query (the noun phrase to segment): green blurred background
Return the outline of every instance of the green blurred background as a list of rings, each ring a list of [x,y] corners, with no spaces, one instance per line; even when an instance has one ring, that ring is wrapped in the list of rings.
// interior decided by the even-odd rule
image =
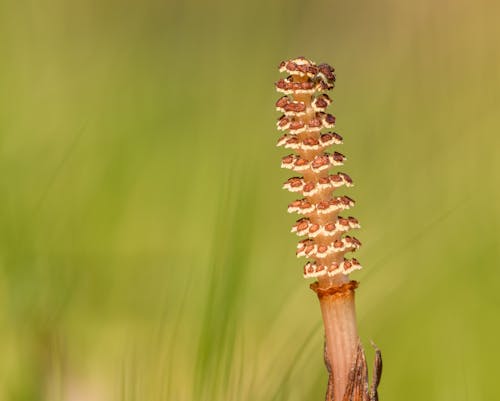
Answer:
[[[344,169],[357,184],[348,194],[358,201],[354,213],[364,226],[357,235],[365,244],[357,256],[366,268],[352,277],[361,282],[357,300],[360,332],[366,346],[372,338],[383,351],[385,367],[380,392],[382,401],[441,400],[497,400],[500,317],[499,239],[500,235],[500,31],[498,2],[477,0],[369,1],[233,1],[3,0],[0,9],[0,399],[20,401],[197,400],[282,401],[322,400],[327,379],[322,360],[322,330],[317,300],[301,276],[302,262],[294,258],[296,238],[288,232],[295,217],[286,214],[286,205],[294,196],[279,189],[289,174],[278,167],[284,151],[276,148],[274,81],[278,80],[277,64],[283,59],[300,55],[335,65],[338,80],[332,109],[346,143],[340,150],[350,158]]]

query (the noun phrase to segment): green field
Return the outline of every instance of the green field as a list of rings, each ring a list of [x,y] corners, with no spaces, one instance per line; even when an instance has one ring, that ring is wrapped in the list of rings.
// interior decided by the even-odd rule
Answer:
[[[358,202],[354,213],[364,227],[356,235],[365,244],[357,256],[365,268],[352,276],[361,282],[357,300],[360,334],[366,346],[372,338],[383,351],[384,373],[380,389],[381,401],[490,401],[500,399],[496,388],[500,353],[500,31],[498,3],[491,0],[346,2],[153,0],[3,0],[0,9],[0,401],[323,401],[327,377],[322,360],[323,336],[318,302],[302,276],[302,261],[295,258],[296,237],[288,232],[296,216],[286,214],[286,205],[295,197],[280,188],[290,173],[278,168],[285,151],[274,147],[277,139],[274,83],[280,76],[276,68],[280,60],[301,55],[334,65],[338,76],[331,109],[346,143],[339,150],[349,157],[344,169],[357,184],[346,193]]]

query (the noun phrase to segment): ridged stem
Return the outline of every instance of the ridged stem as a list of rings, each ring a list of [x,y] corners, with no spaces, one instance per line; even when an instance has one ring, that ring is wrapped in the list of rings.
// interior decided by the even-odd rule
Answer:
[[[321,293],[320,284],[318,283],[318,294],[324,326],[325,334],[326,354],[331,367],[332,372],[334,395],[334,401],[342,400],[349,381],[349,374],[354,365],[356,357],[356,351],[359,341],[356,319],[355,306],[355,285],[350,283],[342,284],[336,287],[328,287],[337,289],[332,293]]]

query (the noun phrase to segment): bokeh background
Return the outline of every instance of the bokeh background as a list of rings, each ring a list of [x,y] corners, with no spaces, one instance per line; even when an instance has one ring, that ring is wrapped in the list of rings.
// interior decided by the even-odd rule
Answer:
[[[322,358],[322,330],[318,303],[301,274],[302,264],[294,255],[296,237],[288,232],[295,217],[286,214],[286,205],[294,196],[279,189],[289,174],[278,167],[285,151],[276,148],[274,81],[278,80],[277,66],[280,60],[301,55],[336,66],[338,80],[332,109],[346,143],[340,150],[350,158],[345,168],[357,185],[347,193],[358,201],[354,213],[364,226],[357,235],[365,244],[357,256],[366,268],[353,276],[361,282],[357,300],[360,331],[371,359],[370,338],[382,349],[385,365],[380,400],[500,400],[498,384],[500,281],[499,263],[500,213],[500,46],[499,3],[492,0],[350,1],[106,0],[3,0],[0,9],[0,399],[20,401],[187,400],[289,401],[322,400],[327,380]]]

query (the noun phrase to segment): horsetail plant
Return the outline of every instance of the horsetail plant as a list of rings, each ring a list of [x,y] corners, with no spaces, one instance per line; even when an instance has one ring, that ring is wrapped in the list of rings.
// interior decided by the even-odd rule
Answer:
[[[295,212],[303,216],[292,226],[292,232],[307,238],[299,242],[296,256],[310,259],[304,266],[304,277],[318,279],[310,287],[318,295],[325,331],[325,342],[324,357],[329,376],[325,401],[378,401],[377,391],[382,367],[381,353],[376,347],[372,384],[368,387],[368,372],[365,355],[357,331],[354,296],[358,283],[349,279],[349,274],[362,268],[357,259],[345,257],[346,253],[355,251],[362,245],[359,240],[345,233],[360,226],[357,219],[351,216],[342,218],[341,214],[354,206],[354,200],[344,195],[334,196],[334,191],[344,186],[351,187],[353,183],[350,177],[342,172],[331,174],[331,168],[343,165],[346,157],[338,152],[329,153],[325,151],[329,146],[342,144],[343,140],[339,134],[325,131],[335,127],[335,117],[325,111],[331,103],[330,97],[324,92],[333,89],[335,80],[334,69],[326,63],[318,65],[303,57],[280,62],[279,71],[288,74],[275,84],[277,91],[284,95],[276,102],[276,109],[284,114],[277,121],[278,130],[287,132],[278,140],[278,145],[296,152],[282,158],[281,166],[303,175],[288,179],[282,188],[301,194],[303,198],[292,202],[288,207],[288,212]]]

